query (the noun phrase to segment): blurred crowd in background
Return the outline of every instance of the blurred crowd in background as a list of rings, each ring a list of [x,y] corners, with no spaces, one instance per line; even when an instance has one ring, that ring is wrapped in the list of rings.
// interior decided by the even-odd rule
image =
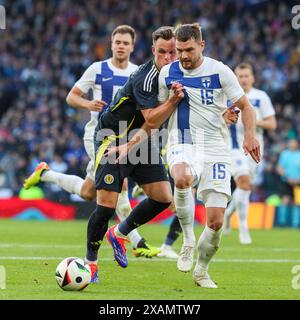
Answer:
[[[68,92],[87,67],[94,61],[104,59],[110,56],[110,33],[118,24],[128,24],[134,27],[137,33],[137,42],[130,60],[138,65],[146,62],[151,56],[151,33],[162,25],[173,25],[198,21],[201,25],[206,43],[205,55],[222,61],[233,68],[239,63],[248,62],[254,65],[256,76],[256,87],[266,91],[270,95],[277,114],[277,131],[265,135],[265,159],[261,165],[252,201],[260,201],[272,194],[278,193],[277,186],[279,177],[275,170],[278,159],[290,139],[299,139],[300,135],[300,30],[293,30],[291,22],[292,18],[292,1],[229,1],[205,0],[199,1],[163,0],[124,1],[109,0],[69,1],[51,0],[45,1],[15,0],[0,2],[6,9],[6,30],[0,30],[0,197],[19,194],[24,179],[40,161],[47,161],[52,169],[60,172],[85,176],[85,170],[88,160],[82,141],[84,126],[90,116],[88,112],[69,107],[65,100]],[[55,186],[44,186],[45,195],[51,199],[64,200],[69,197]]]

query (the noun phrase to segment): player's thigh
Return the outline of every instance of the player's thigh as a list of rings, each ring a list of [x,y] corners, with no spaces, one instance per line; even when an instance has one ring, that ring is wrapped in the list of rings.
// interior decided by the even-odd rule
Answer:
[[[92,201],[96,199],[96,192],[95,181],[91,179],[87,176],[85,179],[80,192],[81,197],[87,201]]]
[[[208,189],[203,192],[203,201],[205,205],[206,209],[207,222],[206,220],[206,222],[208,227],[214,230],[219,230],[222,226],[224,221],[224,217],[225,209],[227,206],[229,198],[228,195],[221,192],[216,191],[214,190]]]
[[[177,188],[186,188],[190,186],[195,183],[200,175],[201,169],[202,159],[197,159],[197,149],[195,146],[188,144],[178,144],[169,147],[167,151],[167,161],[169,166],[169,170]]]
[[[231,151],[231,162],[232,160],[231,167],[232,175],[235,181],[236,182],[240,176],[249,175],[250,175],[250,171],[249,164],[247,158],[242,150],[238,149],[235,149]]]
[[[157,164],[139,164],[135,166],[131,173],[132,178],[138,185],[142,187],[147,195],[154,200],[162,202],[172,202],[172,194],[170,185],[165,166],[161,163]]]
[[[94,134],[97,123],[97,119],[93,118],[86,124],[84,131],[85,129],[83,140],[85,149],[90,159],[90,160],[94,161],[95,154],[94,139]]]
[[[116,208],[117,203],[119,194],[118,192],[102,189],[98,190],[97,191],[97,204],[105,207],[112,208]]]
[[[226,196],[227,201],[229,201],[231,197],[231,164],[228,162],[209,162],[204,164],[204,168],[201,174],[199,186],[197,191],[197,195],[198,199],[202,200],[206,206],[206,200],[207,202],[206,196],[208,192],[212,191],[223,194]]]
[[[123,179],[121,177],[121,169],[119,165],[115,164],[105,163],[107,164],[101,164],[97,166],[95,176],[95,184],[97,191],[97,204],[105,206],[115,209],[119,193],[121,193],[123,183]]]
[[[157,182],[146,184],[141,185],[146,195],[150,198],[156,201],[165,203],[170,202],[172,202],[172,195],[170,183],[167,181],[160,181],[158,182]]]
[[[238,188],[245,190],[251,190],[251,179],[250,175],[240,175],[242,176],[238,176],[238,178],[236,180],[236,184]]]

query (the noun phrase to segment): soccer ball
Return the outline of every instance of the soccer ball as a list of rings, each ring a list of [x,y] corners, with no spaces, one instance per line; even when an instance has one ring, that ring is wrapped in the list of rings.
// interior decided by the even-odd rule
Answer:
[[[91,272],[89,266],[85,266],[83,259],[75,257],[68,257],[59,263],[56,269],[55,277],[58,284],[61,289],[68,291],[78,291],[82,290],[87,287],[91,280]]]

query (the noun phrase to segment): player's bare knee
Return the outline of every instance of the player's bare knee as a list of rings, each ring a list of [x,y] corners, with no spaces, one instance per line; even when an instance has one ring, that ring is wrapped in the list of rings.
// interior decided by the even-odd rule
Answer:
[[[86,201],[94,201],[96,198],[96,190],[86,189],[83,188],[81,191],[80,196]]]
[[[223,221],[219,220],[220,221],[216,220],[215,221],[211,221],[207,223],[207,226],[211,229],[215,231],[217,231],[221,229],[223,225]]]
[[[178,177],[175,181],[176,188],[183,189],[184,189],[188,188],[192,186],[193,178],[194,177],[190,176],[186,175],[187,176]]]
[[[113,201],[107,200],[103,200],[99,203],[98,204],[104,207],[113,208],[115,208],[116,207]]]
[[[101,189],[102,190],[97,190],[97,204],[102,206],[115,209],[116,207],[119,195],[119,193],[113,191],[109,191]]]
[[[243,190],[250,191],[251,189],[251,185],[250,176],[240,176],[237,180],[237,187]]]
[[[114,199],[106,198],[108,199],[102,198],[99,200],[98,198],[97,203],[97,204],[102,206],[110,208],[114,208],[116,207],[116,203]]]

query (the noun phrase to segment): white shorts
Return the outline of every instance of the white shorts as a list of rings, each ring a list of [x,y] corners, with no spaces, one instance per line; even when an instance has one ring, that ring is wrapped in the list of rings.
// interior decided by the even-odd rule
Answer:
[[[94,145],[94,134],[95,128],[97,124],[97,119],[93,118],[91,118],[91,120],[86,124],[85,128],[84,139],[83,137],[84,142],[84,146],[87,153],[90,159],[90,160],[86,169],[86,177],[93,181],[95,181],[94,170],[95,154]]]
[[[171,172],[173,165],[184,162],[190,166],[194,178],[193,185],[198,184],[197,198],[202,201],[206,199],[205,195],[209,191],[216,191],[214,192],[225,194],[229,201],[231,197],[231,187],[230,183],[231,177],[231,165],[229,161],[204,161],[203,156],[199,154],[199,150],[197,150],[197,145],[185,144],[177,144],[169,147],[167,153],[167,161]],[[224,159],[229,156],[228,155],[224,155]]]
[[[241,176],[246,175],[250,175],[252,181],[254,179],[258,166],[249,154],[247,157],[242,149],[232,149],[231,151],[232,165],[232,174],[235,180],[236,180]]]

